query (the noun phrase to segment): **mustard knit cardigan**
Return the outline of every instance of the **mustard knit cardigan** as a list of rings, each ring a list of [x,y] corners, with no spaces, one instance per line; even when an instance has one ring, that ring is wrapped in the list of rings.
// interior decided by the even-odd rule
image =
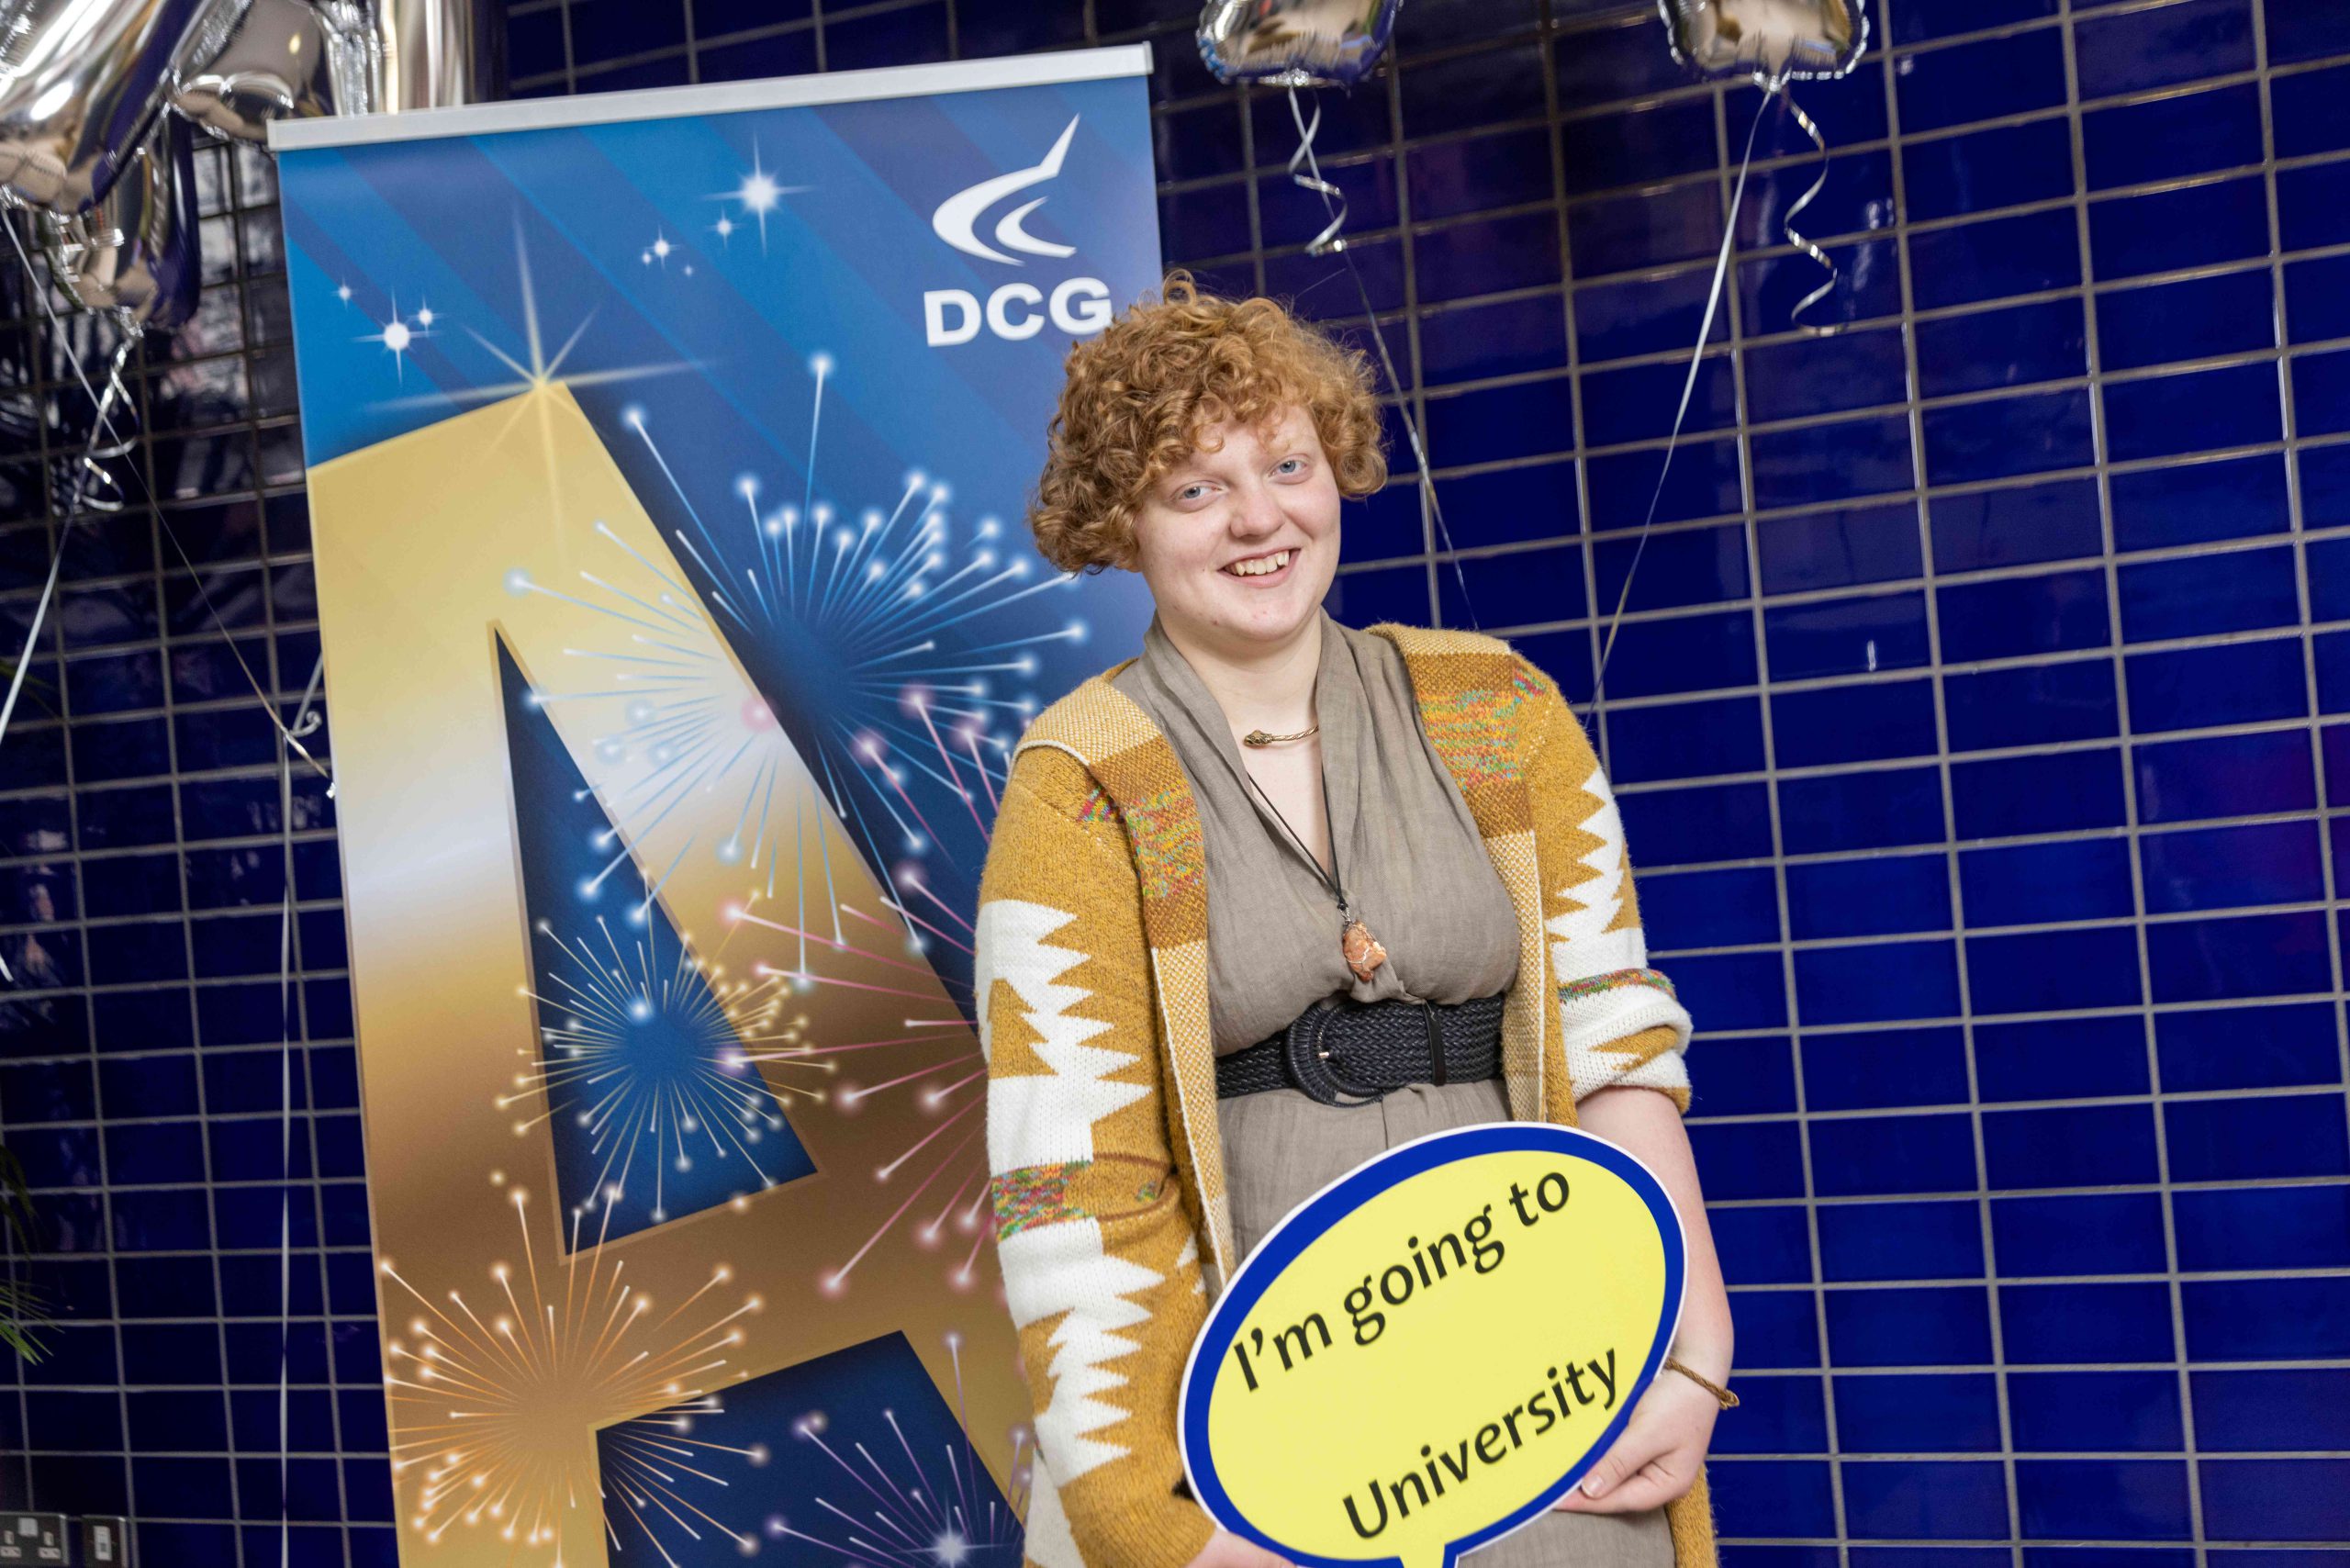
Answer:
[[[990,1075],[987,1130],[1001,1269],[1037,1412],[1026,1552],[1035,1568],[1181,1568],[1206,1543],[1214,1525],[1186,1494],[1176,1439],[1178,1381],[1212,1296],[1237,1267],[1218,1126],[1207,989],[1205,859],[1198,811],[1175,753],[1146,711],[1108,683],[1116,667],[1089,680],[1038,717],[1016,747],[984,873],[975,940],[978,1028]],[[1573,1125],[1575,1099],[1610,1084],[1654,1087],[1686,1111],[1688,1016],[1647,961],[1617,810],[1592,748],[1553,681],[1499,641],[1473,633],[1376,626],[1404,655],[1425,730],[1463,795],[1517,913],[1521,960],[1504,1011],[1504,1068],[1511,1116]],[[1704,1476],[1669,1512],[1677,1568],[1716,1568],[1710,1510]]]

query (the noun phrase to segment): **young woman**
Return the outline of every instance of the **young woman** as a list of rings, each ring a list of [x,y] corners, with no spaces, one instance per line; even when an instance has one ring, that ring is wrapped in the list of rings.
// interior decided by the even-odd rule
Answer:
[[[990,1076],[988,1132],[1002,1271],[1037,1407],[1028,1557],[1042,1568],[1268,1568],[1269,1553],[1216,1528],[1186,1490],[1176,1439],[1177,1382],[1213,1294],[1295,1204],[1383,1148],[1448,1127],[1516,1118],[1579,1125],[1641,1157],[1670,1190],[1688,1232],[1687,1298],[1671,1361],[1580,1493],[1469,1560],[1478,1568],[1711,1568],[1715,1549],[1701,1467],[1731,1359],[1731,1322],[1685,1132],[1687,1015],[1646,958],[1616,806],[1591,747],[1552,680],[1495,639],[1465,633],[1339,625],[1322,608],[1339,557],[1340,507],[1386,478],[1367,365],[1268,301],[1207,297],[1182,274],[1072,353],[1032,524],[1043,554],[1060,568],[1139,571],[1156,601],[1141,655],[1089,680],[1038,718],[1017,746],[981,888],[975,983]]]

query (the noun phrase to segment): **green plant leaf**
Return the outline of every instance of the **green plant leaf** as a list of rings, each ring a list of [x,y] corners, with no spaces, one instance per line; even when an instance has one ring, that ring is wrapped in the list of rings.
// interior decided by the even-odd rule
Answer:
[[[38,1362],[46,1352],[39,1330],[55,1326],[43,1308],[39,1294],[28,1286],[0,1281],[0,1342],[8,1345],[27,1362]]]
[[[28,1362],[39,1361],[45,1352],[39,1331],[54,1326],[35,1289],[14,1282],[0,1280],[0,1340]],[[21,1252],[34,1251],[38,1244],[38,1218],[22,1166],[12,1152],[0,1146],[0,1226]]]

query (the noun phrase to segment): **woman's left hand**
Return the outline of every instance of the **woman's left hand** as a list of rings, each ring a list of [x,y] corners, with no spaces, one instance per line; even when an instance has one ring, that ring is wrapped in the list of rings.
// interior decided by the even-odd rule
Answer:
[[[1600,1514],[1639,1512],[1657,1507],[1686,1495],[1699,1475],[1719,1406],[1714,1396],[1688,1377],[1662,1369],[1635,1407],[1620,1437],[1580,1483],[1554,1506],[1555,1510]]]

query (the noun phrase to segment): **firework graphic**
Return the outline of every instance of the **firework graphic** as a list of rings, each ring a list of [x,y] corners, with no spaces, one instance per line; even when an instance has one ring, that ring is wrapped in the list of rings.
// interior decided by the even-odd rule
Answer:
[[[946,1338],[952,1372],[951,1405],[902,1334],[891,1333],[733,1386],[722,1412],[695,1418],[701,1440],[731,1445],[752,1442],[752,1434],[774,1434],[775,1456],[759,1475],[760,1515],[753,1529],[759,1546],[781,1561],[851,1564],[865,1568],[1015,1568],[1021,1562],[1027,1449],[1025,1429],[1015,1434],[1010,1492],[1000,1487],[968,1435],[959,1336]],[[623,1518],[614,1537],[616,1561],[627,1561],[647,1546],[666,1562],[715,1564],[748,1552],[738,1539],[710,1533],[690,1550],[644,1532],[634,1514]],[[621,1438],[607,1439],[608,1459]]]
[[[520,1236],[521,1269],[498,1262],[477,1303],[457,1289],[436,1301],[417,1289],[389,1259],[379,1267],[417,1309],[401,1331],[387,1336],[386,1392],[395,1414],[394,1473],[422,1473],[418,1506],[407,1527],[434,1544],[453,1529],[485,1530],[558,1568],[580,1519],[626,1520],[653,1542],[725,1539],[742,1552],[757,1550],[758,1531],[713,1513],[729,1484],[723,1473],[767,1461],[763,1444],[713,1440],[696,1427],[724,1413],[717,1391],[741,1378],[729,1358],[744,1336],[739,1321],[762,1307],[756,1295],[727,1304],[731,1268],[718,1264],[701,1287],[666,1309],[623,1278],[625,1263],[609,1263],[594,1238],[570,1260],[542,1263],[531,1243],[528,1193],[507,1188]]]
[[[498,649],[526,905],[532,919],[532,986],[539,1028],[500,1109],[512,1112],[518,1137],[552,1130],[561,1198],[576,1214],[608,1213],[606,1233],[619,1238],[815,1170],[749,1048],[787,1047],[796,1030],[774,1035],[778,1002],[713,969],[673,927],[656,894],[571,759],[509,648]]]
[[[1035,633],[1035,599],[1075,583],[1003,544],[998,518],[957,519],[947,482],[914,472],[852,523],[817,488],[829,356],[810,360],[806,474],[794,498],[768,507],[757,476],[732,478],[732,509],[713,522],[693,498],[709,486],[674,469],[641,409],[622,417],[672,513],[676,564],[652,560],[599,521],[586,531],[590,558],[559,581],[518,566],[504,577],[509,595],[546,595],[589,612],[609,636],[564,649],[563,666],[509,699],[509,725],[520,733],[562,704],[591,732],[601,800],[573,777],[532,793],[542,823],[566,822],[543,848],[524,826],[524,860],[561,863],[532,883],[532,908],[567,912],[537,932],[543,1058],[516,1088],[553,1126],[559,1149],[586,1141],[590,1154],[561,1156],[568,1204],[619,1204],[624,1226],[656,1223],[740,1194],[806,1172],[781,1105],[852,1116],[879,1095],[904,1093],[918,1117],[891,1146],[876,1148],[872,1179],[907,1189],[888,1222],[818,1278],[832,1292],[893,1231],[947,1254],[949,1285],[969,1286],[985,1235],[982,1064],[971,1027],[971,935],[981,866],[1013,738],[1035,711],[1040,650],[1087,639],[1082,617]],[[706,961],[664,928],[658,892],[688,854],[739,873],[741,890]],[[632,846],[676,821],[699,824],[667,865],[640,865]],[[828,995],[869,1021],[875,1005],[901,1004],[887,1029],[828,1025]],[[590,907],[641,879],[646,890],[607,915]],[[652,1025],[666,1027],[664,1049],[643,1038]]]
[[[807,447],[797,493],[769,504],[770,485],[753,473],[719,482],[677,471],[642,409],[621,414],[681,518],[667,532],[698,581],[691,589],[638,557],[628,565],[654,578],[639,595],[598,574],[582,574],[601,609],[639,618],[627,647],[582,655],[609,664],[619,712],[608,742],[620,756],[640,755],[655,761],[643,810],[655,813],[699,789],[732,802],[733,830],[707,852],[744,861],[746,892],[818,909],[837,942],[836,889],[795,885],[799,870],[830,868],[823,853],[766,854],[784,841],[773,795],[783,752],[811,775],[826,806],[891,896],[909,946],[968,995],[969,916],[1012,742],[1036,711],[1041,651],[1087,641],[1089,622],[1073,611],[1042,631],[1032,598],[1069,591],[1079,578],[1049,570],[991,514],[966,521],[954,510],[952,484],[922,469],[908,471],[871,504],[847,509],[819,492],[826,384],[838,369],[829,353],[811,355]],[[723,660],[721,646],[735,647],[767,702],[731,711],[696,689]],[[794,846],[823,824],[793,822]],[[726,512],[711,515],[711,491],[725,496]],[[815,982],[810,954],[796,968]]]
[[[621,1204],[639,1180],[651,1182],[649,1220],[657,1224],[668,1218],[666,1177],[693,1171],[698,1159],[738,1160],[763,1188],[808,1171],[804,1156],[794,1158],[788,1137],[774,1155],[760,1145],[789,1128],[766,1085],[750,1073],[739,1027],[694,957],[680,945],[666,972],[656,972],[658,938],[650,930],[633,935],[625,953],[609,921],[599,916],[591,936],[565,937],[543,920],[535,924],[541,969],[554,980],[552,993],[532,993],[543,1014],[560,1020],[541,1029],[542,1049],[504,1106],[543,1104],[537,1114],[514,1124],[520,1137],[543,1118],[568,1114],[588,1135],[600,1163],[583,1198],[584,1208]],[[772,1002],[759,1014],[772,1019]]]
[[[990,1188],[982,1147],[985,1064],[974,1036],[959,1012],[943,1015],[901,1017],[902,1033],[856,1039],[791,1045],[749,1060],[782,1059],[838,1073],[845,1060],[850,1070],[818,1096],[834,1114],[853,1115],[872,1097],[904,1090],[919,1116],[935,1121],[900,1148],[877,1144],[871,1179],[884,1185],[912,1179],[904,1195],[849,1257],[821,1271],[817,1283],[828,1294],[845,1290],[852,1273],[888,1237],[898,1236],[927,1252],[945,1249],[956,1261],[944,1276],[950,1288],[968,1291],[976,1281],[979,1253],[993,1232],[986,1217]],[[788,940],[809,942],[841,965],[859,961],[872,968],[866,978],[827,973],[822,983],[848,991],[937,1003],[936,989],[920,986],[928,967],[890,953],[899,933],[876,914],[844,902],[835,909],[845,924],[840,941],[761,915],[753,906],[735,913],[735,926],[776,933]],[[761,964],[754,967],[764,987],[795,986],[809,979],[808,971]],[[881,1060],[885,1075],[870,1082],[858,1075],[857,1062]]]
[[[845,1561],[922,1568],[969,1568],[988,1564],[1017,1564],[1022,1559],[1023,1531],[1012,1506],[994,1495],[968,1445],[945,1444],[926,1469],[892,1408],[879,1411],[889,1442],[845,1439],[838,1445],[828,1437],[829,1417],[814,1411],[794,1423],[793,1435],[822,1454],[831,1491],[815,1495],[816,1515],[801,1529],[781,1514],[770,1517],[764,1527],[770,1538],[801,1540]]]

